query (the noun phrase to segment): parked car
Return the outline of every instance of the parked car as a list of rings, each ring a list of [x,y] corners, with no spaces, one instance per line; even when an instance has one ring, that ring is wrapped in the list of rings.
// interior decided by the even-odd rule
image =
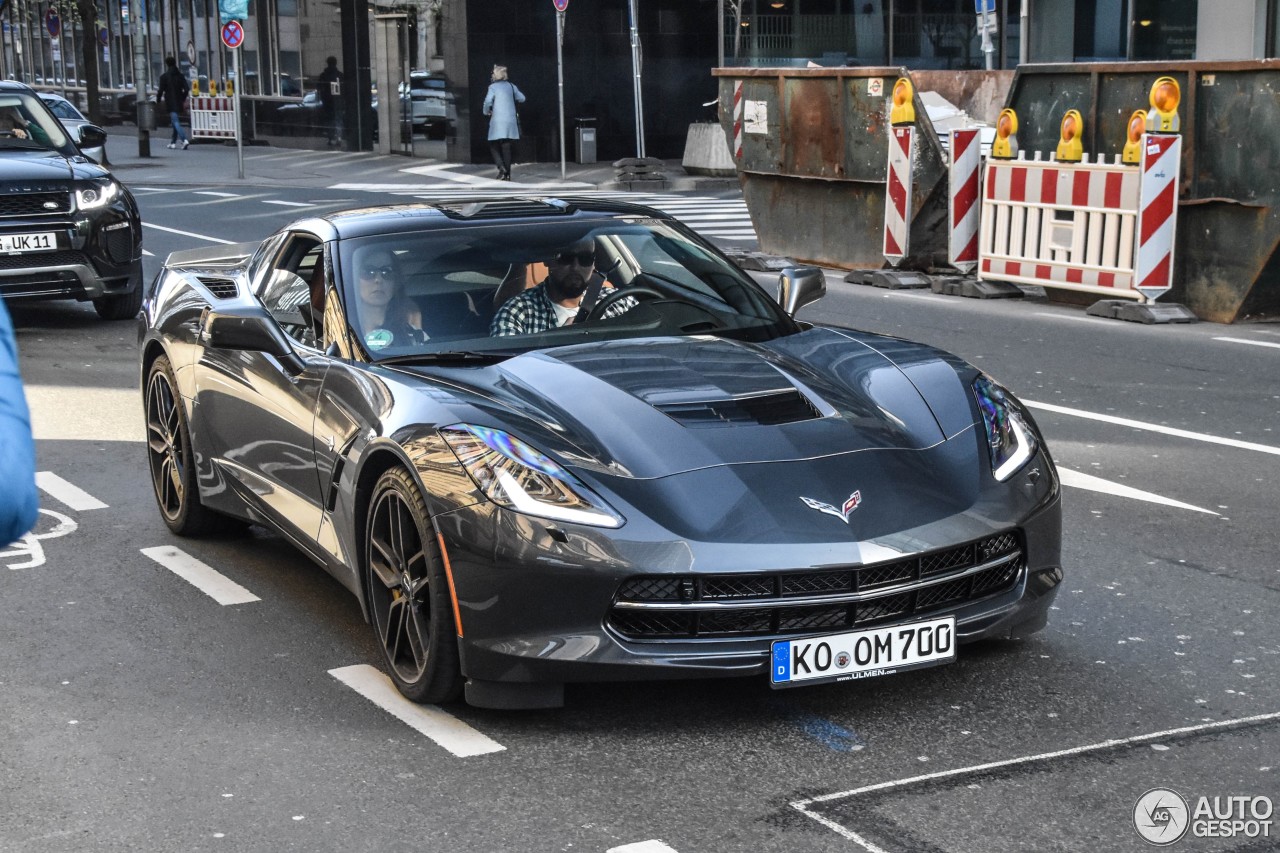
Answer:
[[[978,368],[933,347],[832,325],[797,321],[794,312],[825,294],[824,274],[813,267],[783,271],[778,300],[696,234],[657,209],[594,199],[511,198],[369,207],[298,220],[256,245],[218,246],[171,253],[144,305],[139,352],[151,475],[161,518],[179,536],[256,522],[275,529],[355,593],[395,686],[411,700],[508,708],[558,706],[565,682],[748,675],[778,688],[868,678],[954,661],[960,642],[1038,632],[1062,579],[1060,482],[1037,427],[1019,400]],[[521,290],[534,262],[554,264],[568,284],[594,282],[593,263],[614,286],[571,324],[516,334],[495,308],[509,292],[532,314],[547,296]]]
[[[82,149],[104,148],[107,133],[95,125],[84,125],[74,137],[32,89],[22,83],[0,81],[0,259],[0,294],[6,299],[90,299],[103,319],[122,319],[138,315],[142,300],[141,225],[135,198],[107,169],[82,156]]]
[[[400,86],[401,102],[408,100],[410,107],[414,131],[423,131],[429,138],[444,139],[449,127],[456,123],[456,109],[453,96],[444,77],[428,71],[411,71],[409,80]]]
[[[44,103],[57,118],[73,139],[79,139],[80,128],[92,126],[92,122],[86,117],[67,99],[54,93],[42,92],[38,95]],[[105,145],[98,147],[91,147],[81,146],[82,153],[87,157],[102,165],[109,165]]]

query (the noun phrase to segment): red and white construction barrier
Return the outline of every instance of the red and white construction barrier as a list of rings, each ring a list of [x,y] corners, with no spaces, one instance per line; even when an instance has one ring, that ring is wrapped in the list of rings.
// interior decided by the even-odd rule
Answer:
[[[1117,297],[1142,298],[1134,288],[1134,233],[1139,204],[1140,174],[1135,168],[1118,163],[1088,162],[1087,156],[1080,164],[1020,160],[988,161],[981,216],[979,278],[1087,291]]]
[[[980,169],[981,165],[980,132],[977,128],[951,130],[949,186],[949,264],[966,274],[978,264],[978,237],[980,217]]]
[[[233,97],[219,96],[196,96],[189,99],[192,131],[192,138],[204,138],[235,139],[237,135],[237,126]]]
[[[912,216],[912,167],[914,156],[914,126],[905,125],[890,127],[887,186],[884,226],[883,255],[895,268],[909,252],[909,229]]]
[[[1141,207],[1137,219],[1138,241],[1135,288],[1150,301],[1171,290],[1181,154],[1181,137],[1177,135],[1144,134],[1141,141]]]

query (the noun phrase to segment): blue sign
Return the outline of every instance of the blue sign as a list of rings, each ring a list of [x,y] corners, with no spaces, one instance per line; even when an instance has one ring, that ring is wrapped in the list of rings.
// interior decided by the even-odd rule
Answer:
[[[50,35],[55,38],[59,36],[61,28],[61,22],[57,10],[53,8],[49,8],[46,12],[45,17],[45,21],[46,27]]]
[[[218,0],[220,18],[221,22],[226,23],[233,20],[246,20],[249,16],[249,4],[248,0]]]
[[[995,12],[995,0],[974,0],[975,4],[975,11],[977,15],[982,15]]]

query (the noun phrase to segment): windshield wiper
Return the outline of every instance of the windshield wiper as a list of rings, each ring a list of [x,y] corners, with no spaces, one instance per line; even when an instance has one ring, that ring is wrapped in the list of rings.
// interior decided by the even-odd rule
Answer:
[[[497,350],[491,351],[469,351],[455,350],[401,355],[379,360],[375,363],[382,365],[448,363],[497,363],[518,354],[513,352]]]

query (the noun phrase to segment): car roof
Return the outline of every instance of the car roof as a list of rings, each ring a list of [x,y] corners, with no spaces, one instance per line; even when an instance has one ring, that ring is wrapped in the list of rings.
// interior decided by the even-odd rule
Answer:
[[[505,198],[451,199],[447,201],[398,204],[339,211],[314,219],[294,223],[305,228],[310,222],[315,230],[324,222],[342,239],[425,230],[441,230],[500,224],[514,227],[551,222],[603,222],[638,216],[670,220],[670,215],[646,206],[610,200],[529,196],[514,196]]]
[[[6,80],[0,80],[0,91],[20,91],[35,92],[26,84],[18,81]]]

